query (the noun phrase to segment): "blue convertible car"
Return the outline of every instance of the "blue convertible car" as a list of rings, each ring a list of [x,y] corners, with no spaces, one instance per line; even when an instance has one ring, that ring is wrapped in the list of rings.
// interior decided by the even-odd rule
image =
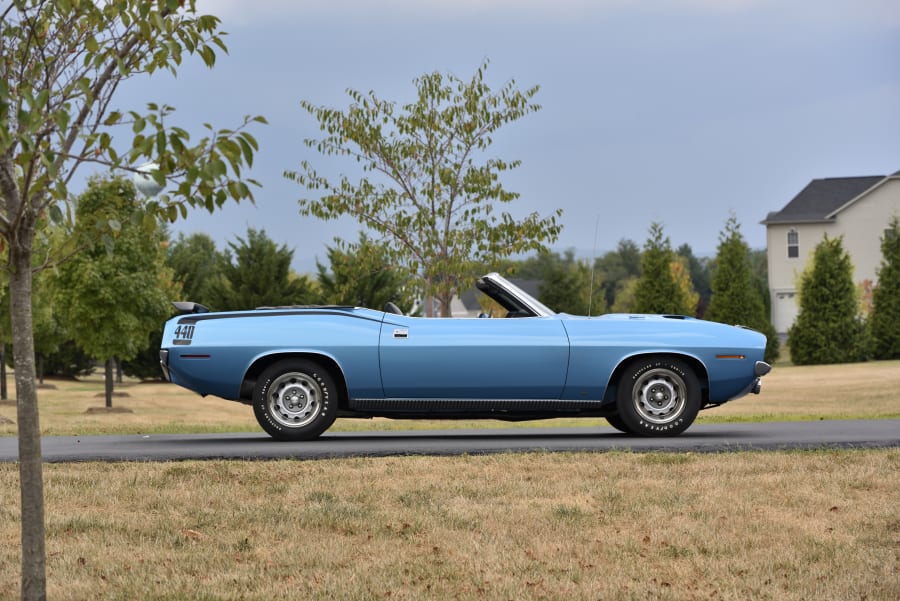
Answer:
[[[760,390],[760,378],[771,369],[762,361],[766,342],[765,336],[749,329],[673,315],[612,314],[589,318],[555,313],[494,272],[479,279],[478,288],[504,308],[505,318],[442,319],[404,316],[389,302],[384,311],[348,306],[269,307],[246,311],[214,313],[195,303],[175,303],[181,314],[166,323],[160,355],[163,371],[170,381],[196,392],[252,405],[261,428],[278,440],[308,440],[319,436],[339,417],[542,419],[552,417],[603,416],[620,431],[637,435],[675,436],[690,426],[699,411]]]

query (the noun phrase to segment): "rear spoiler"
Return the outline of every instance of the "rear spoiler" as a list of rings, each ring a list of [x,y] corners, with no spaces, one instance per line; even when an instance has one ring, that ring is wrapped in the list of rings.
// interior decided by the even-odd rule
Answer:
[[[178,301],[172,303],[178,312],[179,315],[191,314],[206,313],[210,312],[209,308],[201,304],[193,302],[183,301]]]

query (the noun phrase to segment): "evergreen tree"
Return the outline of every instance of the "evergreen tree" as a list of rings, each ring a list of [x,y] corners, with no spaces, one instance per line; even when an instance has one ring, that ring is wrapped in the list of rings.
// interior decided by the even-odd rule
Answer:
[[[793,362],[800,365],[838,363],[856,361],[863,358],[863,327],[858,315],[858,306],[855,287],[852,278],[853,268],[849,256],[843,248],[841,238],[830,239],[826,235],[814,251],[812,262],[802,274],[799,290],[799,314],[789,333],[788,338]]]
[[[555,311],[578,315],[587,315],[589,311],[596,314],[604,312],[601,293],[595,294],[594,304],[590,303],[591,285],[591,275],[589,265],[575,259],[574,250],[567,250],[563,258],[556,253],[549,254],[556,259],[551,264],[551,268],[546,271],[541,278],[542,282],[539,288],[539,300]]]
[[[894,216],[881,241],[882,260],[879,272],[878,284],[873,293],[873,308],[869,323],[874,357],[878,359],[900,359],[900,220]]]
[[[736,217],[732,216],[726,223],[724,232],[720,233],[716,259],[716,267],[712,280],[712,294],[705,318],[709,320],[724,323],[744,325],[767,335],[767,342],[765,357],[768,362],[773,362],[779,356],[779,342],[775,331],[770,321],[750,263],[750,250],[743,237]]]
[[[183,292],[183,299],[210,305],[214,298],[221,297],[223,256],[216,248],[215,242],[209,235],[202,233],[195,233],[186,237],[182,234],[168,247],[166,263],[174,272],[173,279],[181,285]]]
[[[289,270],[294,253],[283,244],[280,248],[266,235],[265,231],[249,228],[246,239],[238,238],[237,243],[229,243],[229,249],[224,252],[221,267],[224,283],[214,301],[214,310],[236,310],[267,306],[303,304],[311,301],[311,284],[305,276],[296,276]]]
[[[392,267],[384,244],[369,239],[365,233],[360,233],[359,242],[349,244],[339,239],[336,246],[327,248],[328,268],[317,261],[318,281],[322,303],[328,304],[361,306],[381,310],[387,302],[393,302],[405,313],[411,311],[415,302],[414,296],[407,286],[407,276]]]
[[[646,313],[693,315],[695,307],[691,305],[691,300],[689,294],[676,278],[672,268],[676,260],[670,244],[669,238],[665,236],[662,225],[654,222],[650,229],[650,236],[646,242],[641,260],[641,273],[635,292],[635,312]]]

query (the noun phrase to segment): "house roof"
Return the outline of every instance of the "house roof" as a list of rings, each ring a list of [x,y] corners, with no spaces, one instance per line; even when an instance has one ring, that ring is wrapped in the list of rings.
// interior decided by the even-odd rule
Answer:
[[[832,214],[884,180],[886,176],[865,176],[862,177],[826,178],[813,180],[780,211],[770,212],[761,224],[822,222],[834,219]],[[898,176],[899,172],[888,177]]]

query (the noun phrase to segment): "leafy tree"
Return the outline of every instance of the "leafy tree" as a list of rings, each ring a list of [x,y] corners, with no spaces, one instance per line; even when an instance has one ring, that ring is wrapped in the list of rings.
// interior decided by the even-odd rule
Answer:
[[[676,267],[673,271],[673,265],[676,261],[669,240],[665,235],[661,223],[652,223],[650,230],[650,236],[645,244],[641,260],[641,274],[635,290],[635,312],[646,313],[693,315],[695,307],[689,292],[679,281]]]
[[[605,310],[602,300],[602,296],[598,290],[593,306],[590,302],[591,290],[591,274],[590,267],[587,263],[576,260],[572,250],[567,250],[564,257],[560,257],[557,253],[547,255],[554,258],[543,275],[540,279],[539,293],[540,301],[556,311],[577,315],[587,315],[589,311],[601,313]]]
[[[606,306],[612,308],[617,304],[617,297],[629,286],[629,282],[638,278],[641,271],[641,252],[639,246],[633,240],[623,239],[618,242],[617,249],[606,253],[595,261],[594,269],[595,287],[599,286],[604,296]],[[628,303],[619,303],[620,307]]]
[[[163,227],[161,232],[165,254],[165,266],[161,270],[161,282],[164,293],[169,300],[192,300],[203,303],[209,303],[210,294],[197,291],[214,289],[216,285],[221,286],[221,277],[218,271],[220,266],[220,257],[211,238],[205,234],[193,234],[186,238],[182,233],[173,245],[169,240],[168,228]],[[160,321],[155,329],[149,333],[147,345],[132,358],[118,361],[122,371],[126,375],[144,380],[158,380],[164,378],[159,365],[158,349],[161,345],[165,321]],[[186,284],[191,287],[190,292],[185,288]]]
[[[606,310],[605,297],[602,289],[600,277],[595,273],[591,282],[592,275],[589,263],[576,259],[574,249],[568,249],[562,255],[558,252],[544,251],[536,253],[524,260],[505,259],[482,270],[497,271],[522,280],[533,280],[539,282],[537,296],[540,301],[554,310],[577,315],[600,314]],[[589,301],[593,291],[593,302]]]
[[[758,285],[751,268],[750,250],[743,237],[736,217],[731,216],[726,223],[724,231],[720,233],[712,285],[712,294],[705,318],[716,322],[744,325],[765,334],[767,338],[765,357],[767,361],[772,362],[779,356],[779,342],[775,331],[769,319]]]
[[[853,268],[849,255],[844,251],[841,238],[830,239],[826,235],[815,249],[811,263],[802,274],[799,289],[799,313],[787,336],[793,362],[800,365],[837,363],[861,360],[863,353],[863,327],[859,318],[855,287],[852,278]]]
[[[566,260],[559,253],[548,250],[541,250],[524,259],[505,258],[484,266],[481,270],[482,272],[495,271],[502,274],[520,279],[540,281],[546,279],[551,272],[557,269]]]
[[[67,340],[59,344],[53,353],[47,355],[44,360],[44,371],[46,375],[72,378],[90,375],[94,367],[94,359],[87,354],[72,340]],[[158,367],[158,350],[157,352],[157,369]]]
[[[167,292],[164,288],[162,232],[159,228],[147,228],[143,220],[136,223],[130,219],[139,207],[134,186],[131,182],[120,178],[106,180],[92,179],[86,192],[78,198],[75,234],[83,248],[81,252],[59,268],[58,285],[59,306],[71,336],[90,356],[106,361],[106,407],[112,407],[112,363],[115,358],[131,359],[148,344],[148,337],[171,313]],[[121,224],[110,246],[96,233],[111,221]]]
[[[185,56],[198,54],[209,67],[215,63],[217,49],[225,50],[216,17],[196,15],[195,0],[117,0],[111,3],[82,0],[0,0],[0,238],[6,246],[17,398],[22,540],[21,596],[26,600],[46,597],[43,491],[40,434],[35,378],[32,308],[34,243],[46,230],[45,214],[56,223],[67,216],[68,184],[84,165],[133,169],[149,160],[159,166],[151,175],[160,183],[168,180],[173,194],[147,201],[147,219],[185,217],[188,206],[202,206],[212,211],[229,199],[252,199],[249,179],[242,179],[240,171],[251,163],[257,144],[244,126],[261,118],[247,118],[237,129],[213,130],[194,143],[186,130],[170,126],[172,107],[149,104],[146,112],[114,110],[112,104],[116,91],[125,80],[163,70],[175,73]]]
[[[639,281],[639,277],[631,277],[619,283],[614,305],[609,310],[614,313],[637,313],[635,296]]]
[[[162,345],[162,338],[164,321],[160,321],[158,327],[148,334],[142,348],[131,359],[122,359],[119,363],[121,370],[125,375],[145,381],[160,380],[164,379],[159,360],[159,350]]]
[[[765,311],[765,315],[771,315],[771,302],[769,290],[767,249],[751,249],[749,252],[749,260],[755,284],[764,303]]]
[[[900,359],[900,220],[894,217],[881,240],[882,258],[877,285],[873,293],[873,308],[869,321],[874,357],[880,359]]]
[[[41,235],[34,242],[32,266],[36,269],[33,278],[32,312],[33,338],[38,382],[43,384],[44,375],[56,375],[54,367],[57,363],[52,357],[60,350],[60,346],[68,340],[66,329],[59,317],[59,312],[53,299],[55,288],[55,276],[51,270],[40,270],[41,264],[45,257],[64,254],[72,248],[70,232],[64,228],[53,225],[47,225]],[[4,291],[0,296],[0,338],[4,343],[11,342],[12,325],[10,307],[10,295]],[[0,264],[5,264],[9,261],[5,247],[2,252],[3,258]],[[11,367],[14,367],[14,357],[10,355],[5,357]],[[6,273],[2,271],[3,287],[6,290]]]
[[[693,282],[692,275],[688,267],[688,262],[686,258],[676,254],[670,264],[670,269],[671,275],[675,282],[681,296],[685,301],[684,308],[690,308],[691,313],[684,313],[687,315],[695,315],[700,298],[693,286]]]
[[[390,262],[388,250],[384,244],[370,239],[365,233],[360,233],[358,242],[352,244],[338,239],[336,246],[327,248],[328,268],[317,261],[318,283],[322,302],[328,304],[351,305],[382,309],[387,302],[393,302],[404,312],[411,311],[416,299],[407,285],[407,276],[393,268]]]
[[[47,369],[46,360],[56,352],[67,337],[64,325],[60,321],[52,299],[54,287],[52,272],[40,271],[34,274],[32,306],[33,332],[36,366],[38,380],[41,384],[45,375],[53,375]],[[34,241],[34,267],[39,268],[44,257],[65,252],[67,246],[71,246],[66,239],[67,233],[60,227],[50,227],[48,232]],[[12,324],[10,310],[10,295],[5,292],[8,287],[6,274],[2,273],[4,291],[0,295],[0,339],[5,344],[12,341]],[[14,359],[12,354],[4,357],[10,366],[14,367]],[[0,264],[7,262],[7,253],[4,247],[2,253],[3,259]],[[3,373],[0,378],[5,377]]]
[[[59,318],[60,311],[53,301],[53,279],[42,273],[34,278],[33,315],[35,352],[36,356],[38,381],[43,383],[43,378],[46,372],[46,359],[58,351],[60,346],[68,337],[68,330]]]
[[[223,284],[220,271],[222,256],[216,249],[213,241],[207,234],[196,233],[186,237],[181,233],[175,243],[166,242],[165,267],[162,273],[163,281],[163,289],[170,300],[191,300],[209,305],[211,298],[215,297]],[[159,365],[158,349],[161,345],[164,322],[160,321],[155,329],[149,333],[147,345],[132,358],[120,361],[121,369],[126,375],[144,380],[154,380],[163,378]]]
[[[398,108],[397,103],[380,99],[374,92],[347,91],[352,103],[347,110],[317,107],[306,101],[301,104],[318,122],[325,138],[306,140],[306,145],[324,154],[353,157],[360,164],[365,175],[355,183],[345,174],[336,183],[319,174],[307,161],[302,161],[299,172],[288,172],[284,175],[322,196],[299,200],[301,213],[327,219],[350,215],[367,228],[394,242],[388,248],[392,264],[417,278],[427,298],[434,297],[440,302],[442,316],[449,316],[452,295],[474,283],[480,265],[496,263],[502,257],[544,248],[544,242],[554,242],[562,228],[556,221],[562,210],[545,219],[534,213],[520,220],[494,210],[496,203],[512,203],[519,195],[503,188],[499,176],[521,162],[484,158],[499,128],[541,108],[532,101],[539,87],[519,91],[512,80],[494,93],[483,80],[487,65],[485,61],[469,81],[435,72],[416,78],[417,100]]]
[[[236,243],[232,241],[224,252],[220,267],[224,284],[215,300],[215,308],[219,310],[235,310],[266,306],[277,306],[309,303],[311,284],[305,276],[298,277],[293,275],[290,269],[293,253],[285,244],[280,247],[266,235],[265,231],[248,228],[246,240],[238,237]]]
[[[218,251],[212,237],[203,233],[194,233],[187,237],[180,233],[175,242],[169,245],[165,262],[173,272],[173,279],[180,285],[184,299],[208,305],[216,298],[222,296],[221,289],[223,285],[222,266],[223,254]]]

